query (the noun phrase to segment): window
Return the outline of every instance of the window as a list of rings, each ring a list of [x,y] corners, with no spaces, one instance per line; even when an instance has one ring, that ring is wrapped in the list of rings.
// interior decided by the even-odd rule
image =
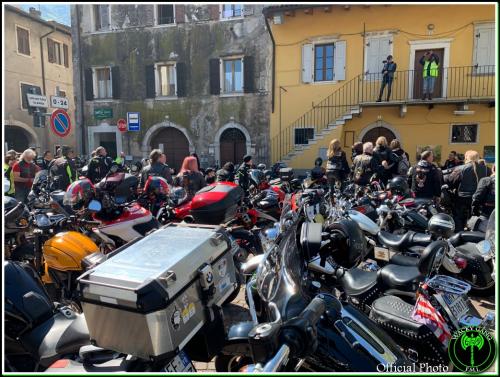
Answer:
[[[25,55],[30,55],[30,40],[29,36],[30,36],[29,30],[18,26],[16,26],[17,40],[17,49],[18,53]]]
[[[110,18],[109,5],[93,5],[94,17],[94,21],[95,31],[102,31],[109,30],[110,22]]]
[[[233,59],[223,60],[223,83],[222,87],[224,93],[234,93],[243,92],[243,61],[242,57],[237,59]]]
[[[314,137],[314,128],[297,128],[296,130],[295,128],[294,140],[296,145],[308,144],[308,141]]]
[[[157,25],[173,24],[175,22],[174,13],[174,5],[157,5]]]
[[[223,4],[222,7],[222,16],[221,18],[225,19],[238,17],[242,17],[243,15],[243,5],[239,4]]]
[[[30,93],[41,94],[41,88],[37,86],[31,84],[21,83],[20,87],[21,93],[21,108],[24,109],[28,109],[28,104],[26,96],[26,94]]]
[[[64,60],[64,65],[65,67],[69,67],[69,50],[68,45],[64,44],[63,43]]]
[[[480,74],[494,74],[495,70],[495,29],[493,23],[489,24],[480,24],[475,26],[474,35],[474,64],[475,73]]]
[[[334,49],[334,45],[332,42],[331,44],[315,45],[315,68],[314,81],[333,81],[333,65]]]
[[[101,99],[112,98],[112,90],[111,71],[109,67],[104,68],[94,68],[95,86],[95,90],[94,90],[96,99]]]
[[[157,69],[156,75],[157,77],[157,83],[156,96],[161,97],[176,96],[176,73],[174,64],[165,64],[161,63],[156,65]]]
[[[476,124],[457,124],[452,126],[452,130],[451,143],[477,143],[478,125]]]
[[[53,63],[61,65],[63,64],[61,52],[61,43],[55,41],[49,38],[47,39],[48,53],[48,62]]]

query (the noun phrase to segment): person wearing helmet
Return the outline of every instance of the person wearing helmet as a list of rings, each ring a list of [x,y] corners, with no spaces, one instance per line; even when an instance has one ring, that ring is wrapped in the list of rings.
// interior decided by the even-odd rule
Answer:
[[[61,147],[62,157],[57,158],[51,165],[49,171],[49,176],[52,182],[51,190],[61,190],[65,191],[67,187],[77,179],[77,170],[73,160],[75,156],[74,151],[71,147],[65,145]]]
[[[96,150],[96,156],[91,159],[88,165],[88,171],[87,176],[91,181],[92,183],[96,183],[102,180],[108,173],[113,163],[113,160],[107,156],[107,152],[105,148],[100,145]]]
[[[400,196],[401,198],[402,199],[411,197],[411,191],[408,184],[407,179],[400,176],[397,176],[390,180],[387,187],[393,196]]]
[[[260,171],[265,171],[266,169],[266,165],[262,163],[261,163],[257,165],[257,169],[262,170]]]

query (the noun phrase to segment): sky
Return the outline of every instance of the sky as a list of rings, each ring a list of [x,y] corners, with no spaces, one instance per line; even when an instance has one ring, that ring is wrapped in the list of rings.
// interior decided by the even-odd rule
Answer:
[[[41,18],[47,21],[51,19],[68,26],[71,26],[70,15],[70,5],[58,4],[36,3],[24,4],[10,4],[18,7],[27,12],[28,12],[30,7],[35,7],[36,9],[41,11]]]

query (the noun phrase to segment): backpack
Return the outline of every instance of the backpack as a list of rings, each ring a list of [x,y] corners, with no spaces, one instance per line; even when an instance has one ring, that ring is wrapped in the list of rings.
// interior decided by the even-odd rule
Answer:
[[[397,170],[397,174],[401,176],[407,176],[410,166],[408,159],[407,159],[405,154],[404,153],[398,163]]]

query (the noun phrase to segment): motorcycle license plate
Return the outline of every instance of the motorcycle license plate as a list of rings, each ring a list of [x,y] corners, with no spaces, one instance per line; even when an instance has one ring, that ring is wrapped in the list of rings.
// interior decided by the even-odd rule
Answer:
[[[196,370],[190,359],[184,351],[182,351],[172,359],[163,369],[163,371],[174,373],[175,372],[196,372]]]
[[[394,252],[391,252],[389,249],[382,247],[375,246],[374,249],[374,253],[375,259],[382,260],[389,262],[390,258],[394,255]]]
[[[444,301],[448,306],[453,316],[458,320],[463,316],[468,313],[469,307],[466,299],[464,299],[462,295],[456,295],[448,293],[443,293],[443,297]]]

